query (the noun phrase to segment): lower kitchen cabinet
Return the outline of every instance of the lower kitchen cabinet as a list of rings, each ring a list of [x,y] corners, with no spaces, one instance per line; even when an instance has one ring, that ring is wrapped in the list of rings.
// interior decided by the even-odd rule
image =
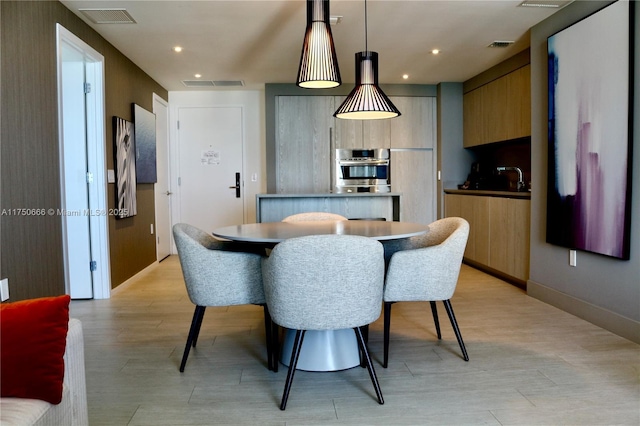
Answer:
[[[445,194],[445,217],[461,217],[467,220],[470,225],[470,231],[468,240],[464,255],[466,259],[482,264],[489,265],[489,258],[490,210],[489,205],[490,197],[480,197],[450,194]]]
[[[530,207],[530,199],[453,194],[445,194],[445,213],[447,217],[456,216],[465,218],[470,223],[470,233],[465,255],[465,259],[480,266],[484,266],[514,279],[524,284],[529,276]]]
[[[490,246],[489,266],[519,279],[527,280],[529,275],[530,207],[530,200],[509,198],[491,197],[490,204]]]

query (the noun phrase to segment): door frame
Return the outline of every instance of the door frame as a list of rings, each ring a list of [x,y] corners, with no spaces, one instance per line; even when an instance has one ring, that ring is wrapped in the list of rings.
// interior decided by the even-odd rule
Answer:
[[[157,119],[158,113],[155,109],[156,103],[163,105],[166,111],[165,121],[166,125],[163,131],[165,139],[165,145],[164,147],[167,160],[164,165],[160,164],[157,165],[164,167],[167,178],[167,191],[170,193],[165,195],[169,198],[167,215],[169,219],[169,229],[167,231],[168,235],[169,255],[173,253],[172,246],[173,248],[172,221],[172,209],[171,172],[169,164],[170,151],[169,130],[169,103],[155,93],[153,93],[153,113],[156,114],[156,140],[158,140],[159,129],[157,125]],[[160,198],[165,194],[158,194],[157,189],[158,183],[154,183],[155,203],[156,243],[156,257],[158,262],[164,259],[164,257],[161,258],[158,249],[159,228],[158,213],[161,209],[167,208],[165,203]]]
[[[98,266],[92,273],[94,299],[110,299],[111,287],[108,222],[106,151],[105,114],[104,56],[99,53],[60,24],[56,24],[58,115],[60,168],[61,210],[65,210],[64,153],[65,146],[64,135],[64,118],[65,108],[62,101],[62,48],[64,43],[83,53],[85,60],[86,81],[91,83],[93,96],[88,97],[87,102],[86,126],[87,166],[93,177],[93,183],[88,185],[90,236],[92,259],[96,261]],[[63,215],[61,221],[63,245],[62,249],[65,277],[65,291],[69,295],[69,258],[74,255],[69,252],[68,235]]]

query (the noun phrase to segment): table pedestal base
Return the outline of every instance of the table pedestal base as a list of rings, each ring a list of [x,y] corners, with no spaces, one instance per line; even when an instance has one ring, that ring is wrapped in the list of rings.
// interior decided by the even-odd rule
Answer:
[[[315,371],[337,371],[352,368],[360,365],[360,355],[357,340],[353,329],[343,329],[339,330],[309,330],[305,334],[296,370]],[[288,367],[290,361],[296,330],[284,329],[284,336],[281,354],[281,363]]]

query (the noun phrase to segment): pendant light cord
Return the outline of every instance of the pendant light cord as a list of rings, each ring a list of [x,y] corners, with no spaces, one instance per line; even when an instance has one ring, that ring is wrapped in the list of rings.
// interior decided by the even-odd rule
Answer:
[[[367,18],[368,14],[367,13],[367,2],[366,0],[364,1],[365,11],[365,51],[369,52],[368,51],[368,35]]]

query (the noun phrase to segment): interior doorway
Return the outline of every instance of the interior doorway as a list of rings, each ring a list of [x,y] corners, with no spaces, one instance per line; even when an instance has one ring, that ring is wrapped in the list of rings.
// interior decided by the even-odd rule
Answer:
[[[59,132],[61,184],[61,209],[57,211],[48,210],[48,214],[60,216],[63,238],[63,254],[66,293],[75,299],[109,299],[111,286],[108,241],[108,207],[106,199],[106,159],[104,93],[104,57],[62,26],[57,23],[57,53]]]

